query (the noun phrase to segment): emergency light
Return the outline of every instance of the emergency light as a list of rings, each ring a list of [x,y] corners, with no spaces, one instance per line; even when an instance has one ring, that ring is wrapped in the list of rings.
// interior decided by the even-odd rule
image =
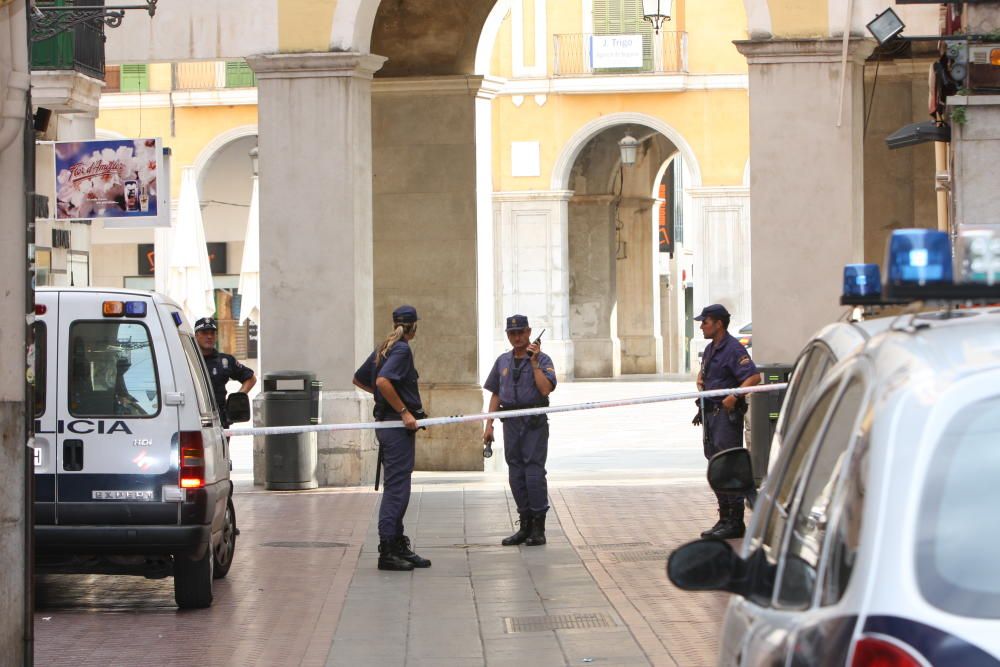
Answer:
[[[962,282],[993,285],[1000,281],[1000,239],[992,227],[982,226],[977,227],[965,226],[958,237],[956,251],[957,255],[956,266]]]
[[[925,229],[903,229],[894,231],[890,239],[887,257],[887,284],[891,286],[942,284],[951,283],[953,278],[951,248],[948,232]]]
[[[131,301],[125,303],[125,315],[129,317],[145,317],[147,313],[147,303],[140,301]]]
[[[147,312],[147,306],[145,302],[140,302],[132,301],[128,302],[114,301],[104,301],[102,305],[102,312],[104,317],[120,317],[124,316],[133,317],[145,317]]]
[[[844,267],[843,278],[843,297],[847,298],[854,297],[879,297],[881,293],[881,278],[879,264],[849,264]]]

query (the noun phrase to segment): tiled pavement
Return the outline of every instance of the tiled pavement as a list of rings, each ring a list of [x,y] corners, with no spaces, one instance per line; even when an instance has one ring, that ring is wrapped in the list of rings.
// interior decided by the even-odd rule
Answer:
[[[701,483],[687,481],[632,484],[553,483],[547,546],[510,548],[498,547],[499,538],[511,532],[513,513],[503,479],[495,475],[442,475],[424,473],[419,475],[406,525],[418,551],[435,562],[432,568],[411,573],[385,573],[375,568],[377,538],[373,519],[379,496],[365,489],[280,493],[245,490],[235,499],[241,528],[237,560],[228,578],[216,583],[216,602],[209,610],[178,612],[173,605],[172,579],[153,581],[123,577],[51,575],[40,578],[36,619],[36,665],[301,665],[443,667],[466,665],[707,665],[713,662],[716,634],[725,600],[717,594],[682,594],[665,581],[664,555],[711,522],[711,497]],[[545,630],[536,624],[557,623],[597,627]]]

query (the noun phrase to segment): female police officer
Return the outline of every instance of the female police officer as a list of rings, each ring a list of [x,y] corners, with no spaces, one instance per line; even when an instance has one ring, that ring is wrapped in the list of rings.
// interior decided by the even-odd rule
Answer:
[[[404,305],[393,311],[393,331],[375,350],[355,373],[353,383],[361,389],[375,395],[374,417],[378,421],[402,421],[405,428],[376,429],[385,476],[383,496],[379,513],[378,529],[380,538],[378,566],[380,570],[404,571],[432,566],[430,560],[420,557],[411,550],[409,538],[404,535],[403,520],[410,497],[411,481],[415,460],[416,413],[422,416],[422,405],[417,385],[418,375],[409,343],[416,335],[418,317],[415,307]]]
[[[545,544],[545,519],[548,506],[546,472],[545,467],[549,430],[546,415],[503,419],[505,457],[509,471],[509,484],[519,513],[520,527],[516,533],[501,541],[504,546],[524,544],[534,546]],[[489,412],[544,406],[548,406],[548,396],[557,384],[552,358],[540,351],[540,340],[531,343],[531,332],[526,315],[513,315],[506,320],[506,332],[513,349],[500,355],[496,361],[483,387],[492,393]],[[484,441],[493,441],[493,420],[487,420],[484,431]]]

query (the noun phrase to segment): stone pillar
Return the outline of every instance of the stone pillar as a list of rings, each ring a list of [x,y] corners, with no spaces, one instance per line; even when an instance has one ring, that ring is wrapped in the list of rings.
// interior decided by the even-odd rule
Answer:
[[[752,274],[755,359],[767,362],[792,362],[808,338],[824,325],[837,319],[842,311],[839,301],[843,265],[863,259],[864,222],[863,191],[863,115],[862,64],[875,43],[868,40],[850,40],[841,115],[839,106],[842,68],[840,39],[792,40],[742,40],[735,43],[749,63],[752,226]]]
[[[606,378],[619,376],[621,372],[620,344],[618,340],[615,314],[617,281],[614,218],[611,207],[614,197],[610,195],[574,195],[568,205],[568,224],[570,280],[570,328],[574,351],[575,378]]]
[[[721,303],[728,309],[732,317],[730,329],[731,333],[751,321],[751,243],[750,190],[744,187],[721,186],[690,188],[687,193],[691,198],[695,233],[701,251],[695,266],[694,312],[695,316],[706,304]],[[703,340],[700,333],[696,331],[696,340]]]
[[[996,204],[996,179],[990,177],[991,171],[995,173],[996,158],[1000,149],[1000,95],[967,95],[947,98],[950,107],[965,106],[965,118],[963,123],[952,122],[953,180],[953,191],[954,221],[960,231],[963,225],[996,225],[1000,235],[1000,212]]]
[[[572,192],[555,190],[551,191],[514,191],[494,194],[496,217],[495,237],[500,241],[496,282],[503,289],[494,337],[494,352],[498,354],[509,347],[503,325],[506,317],[515,313],[527,315],[535,336],[544,329],[543,350],[552,357],[559,379],[574,378],[574,344],[570,337],[570,279],[569,256],[568,205]]]
[[[658,247],[655,241],[652,213],[655,200],[647,196],[627,196],[620,199],[618,206],[620,223],[618,259],[616,263],[617,307],[617,332],[621,347],[621,374],[651,374],[663,372],[663,343],[660,330],[659,272]]]
[[[480,259],[491,247],[491,239],[480,239],[480,234],[489,234],[489,226],[477,218],[488,210],[479,202],[483,193],[482,171],[490,167],[477,157],[477,122],[488,122],[481,105],[496,92],[479,76],[448,76],[376,79],[373,87],[374,229],[375,258],[374,287],[375,341],[380,341],[391,330],[391,310],[404,302],[416,307],[422,320],[413,344],[425,410],[433,416],[477,413],[483,406],[480,365],[489,357],[480,350],[492,337],[482,338],[482,329],[493,322],[493,301],[481,302]],[[423,470],[483,470],[482,450],[474,444],[481,439],[482,424],[474,423],[429,429],[418,436],[417,468]]]
[[[267,366],[262,370],[309,370],[324,383],[322,417],[324,422],[353,422],[371,419],[371,398],[352,387],[353,372],[373,349],[371,78],[384,62],[383,57],[345,52],[257,55],[247,59],[258,78],[261,240],[261,357]],[[322,485],[361,483],[371,469],[362,462],[374,456],[373,431],[320,433],[317,477]]]

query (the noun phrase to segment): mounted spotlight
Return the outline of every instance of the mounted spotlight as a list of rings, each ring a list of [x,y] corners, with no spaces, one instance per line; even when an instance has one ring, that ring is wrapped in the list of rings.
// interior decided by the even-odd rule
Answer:
[[[886,10],[879,14],[870,22],[865,26],[877,41],[880,47],[900,35],[905,26],[897,14],[891,8],[887,8]]]
[[[631,166],[635,164],[640,142],[632,136],[630,130],[626,130],[625,135],[618,143],[620,150],[621,161],[624,166]]]
[[[643,0],[643,19],[649,22],[653,25],[655,33],[658,34],[663,23],[670,20],[670,6],[671,0]]]

